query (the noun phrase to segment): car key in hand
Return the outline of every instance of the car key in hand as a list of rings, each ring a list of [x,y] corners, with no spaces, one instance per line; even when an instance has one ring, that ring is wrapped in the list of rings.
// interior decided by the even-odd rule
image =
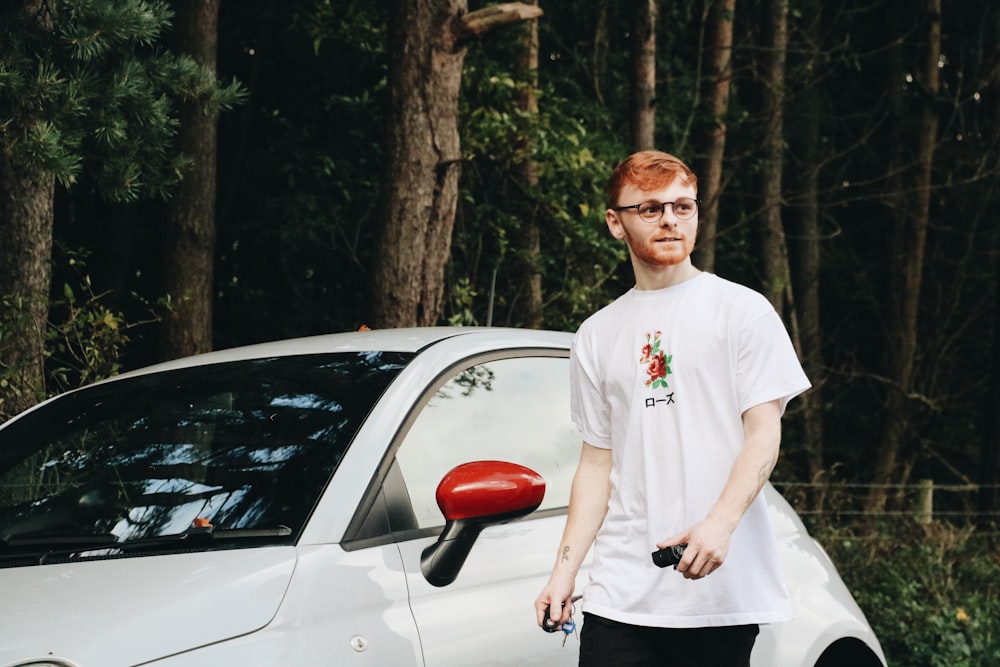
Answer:
[[[581,599],[581,594],[570,598],[571,611],[569,620],[560,625],[551,622],[550,611],[549,607],[546,608],[541,628],[546,632],[553,633],[560,630],[564,633],[562,646],[564,646],[569,636],[576,632],[576,624],[573,620],[573,614],[575,611],[574,603]]]
[[[675,569],[681,558],[687,545],[684,544],[669,546],[652,552],[652,559],[654,564],[661,568],[673,565]]]

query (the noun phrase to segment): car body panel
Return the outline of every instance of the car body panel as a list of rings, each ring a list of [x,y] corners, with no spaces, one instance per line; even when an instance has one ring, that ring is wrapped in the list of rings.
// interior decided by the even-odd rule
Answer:
[[[794,616],[793,622],[765,626],[755,646],[752,663],[755,667],[778,664],[814,665],[827,647],[839,638],[852,637],[864,643],[884,665],[885,659],[881,646],[859,607],[824,550],[808,533],[805,527],[790,505],[769,483],[764,491],[787,582],[802,581],[811,583],[809,587],[790,587]],[[816,632],[803,632],[802,627],[817,628]]]
[[[484,530],[455,581],[445,588],[432,587],[420,572],[420,552],[431,540],[404,541],[400,546],[410,592],[412,609],[424,648],[426,664],[438,667],[463,667],[471,664],[520,665],[576,665],[578,636],[566,640],[573,642],[566,651],[562,646],[563,633],[548,634],[537,629],[532,602],[549,576],[564,522],[563,515],[543,518],[512,522]],[[587,580],[586,570],[578,578],[578,590],[582,590]]]
[[[0,577],[0,666],[15,656],[65,655],[82,665],[131,665],[253,632],[268,625],[279,609],[295,567],[295,550],[290,547],[267,548],[103,560],[2,569]]]
[[[149,664],[159,667],[217,667],[221,665],[239,665],[243,667],[269,667],[293,665],[423,666],[420,642],[409,607],[406,583],[398,550],[394,544],[346,552],[336,545],[297,547],[298,558],[295,574],[277,614],[267,626],[258,631],[162,658]],[[89,663],[110,667],[134,663],[119,662]],[[0,666],[5,655],[0,650]]]

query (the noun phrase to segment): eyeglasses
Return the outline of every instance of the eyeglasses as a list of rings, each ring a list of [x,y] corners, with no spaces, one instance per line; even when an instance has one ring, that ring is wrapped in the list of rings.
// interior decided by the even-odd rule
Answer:
[[[693,218],[698,212],[699,200],[683,197],[671,202],[661,202],[653,200],[642,202],[638,204],[613,208],[614,211],[621,211],[635,209],[640,219],[644,222],[652,224],[660,222],[668,205],[672,208],[673,213],[678,220],[687,220]]]

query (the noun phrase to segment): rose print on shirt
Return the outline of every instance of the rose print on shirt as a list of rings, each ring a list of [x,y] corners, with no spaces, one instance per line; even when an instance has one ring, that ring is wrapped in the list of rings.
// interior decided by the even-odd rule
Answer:
[[[646,343],[642,348],[639,363],[647,365],[647,371],[648,378],[645,383],[648,388],[668,388],[666,376],[672,373],[670,366],[672,355],[667,356],[660,348],[661,331],[657,331],[652,334],[646,333]]]

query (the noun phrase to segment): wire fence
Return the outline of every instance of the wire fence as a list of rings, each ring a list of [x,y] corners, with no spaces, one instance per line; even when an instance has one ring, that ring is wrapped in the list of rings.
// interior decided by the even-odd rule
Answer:
[[[926,479],[906,484],[881,484],[821,482],[817,483],[771,481],[802,517],[813,517],[831,521],[848,521],[911,518],[920,523],[935,521],[948,521],[956,524],[1000,527],[1000,485],[960,484],[945,484]],[[870,503],[873,495],[884,496],[884,503]],[[984,497],[989,499],[984,510]]]

